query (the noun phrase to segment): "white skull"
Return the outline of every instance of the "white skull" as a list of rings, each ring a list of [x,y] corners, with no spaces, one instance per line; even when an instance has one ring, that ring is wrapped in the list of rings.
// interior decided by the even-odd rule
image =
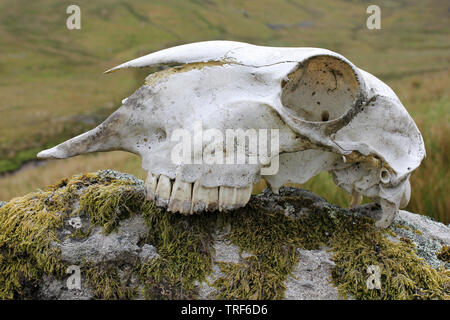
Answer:
[[[303,183],[324,170],[332,173],[335,183],[354,197],[353,206],[358,204],[362,194],[380,203],[383,210],[383,217],[376,224],[381,227],[389,226],[398,208],[407,205],[410,195],[409,176],[419,165],[426,152],[419,130],[393,91],[376,77],[358,68],[341,55],[324,49],[312,48],[285,48],[265,47],[230,41],[209,41],[173,47],[138,58],[107,71],[108,73],[118,69],[153,66],[172,66],[148,76],[145,84],[124,101],[122,106],[100,125],[92,130],[38,154],[39,158],[64,158],[96,151],[123,150],[141,155],[143,168],[147,171],[147,197],[169,210],[186,214],[205,210],[230,209],[244,206],[249,200],[253,184],[263,177],[275,192],[285,183]],[[200,141],[200,148],[193,147],[192,159],[205,154],[205,150],[223,151],[224,157],[234,154],[235,143],[217,148],[217,140],[211,138],[221,134],[225,137],[227,129],[258,130],[278,130],[279,150],[268,155],[260,149],[245,148],[245,157],[256,156],[256,163],[226,164],[172,161],[173,151],[179,143],[170,137],[180,128],[192,134],[194,141]],[[277,174],[264,174],[264,168],[275,162],[279,163]],[[198,138],[198,123],[204,134],[208,132],[211,139]]]

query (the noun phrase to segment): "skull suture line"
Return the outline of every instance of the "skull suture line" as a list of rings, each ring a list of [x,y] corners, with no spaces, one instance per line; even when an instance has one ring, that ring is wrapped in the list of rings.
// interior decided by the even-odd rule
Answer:
[[[142,167],[149,173],[146,180],[147,197],[170,210],[186,214],[195,212],[230,209],[245,206],[250,197],[252,185],[262,176],[275,192],[285,183],[303,183],[324,170],[331,172],[336,184],[353,196],[352,205],[360,204],[362,194],[380,203],[384,214],[375,224],[380,227],[389,227],[398,208],[406,206],[410,197],[409,176],[418,167],[425,154],[424,144],[419,130],[393,91],[376,77],[358,68],[341,55],[324,49],[312,48],[285,48],[265,47],[230,41],[208,41],[169,48],[133,60],[107,71],[107,73],[120,69],[163,65],[169,67],[148,76],[145,84],[124,101],[121,107],[96,128],[39,154],[39,158],[65,158],[96,151],[125,150],[142,156]],[[193,132],[194,123],[202,121],[205,130],[214,129],[223,132],[227,129],[279,129],[279,152],[270,156],[272,161],[279,161],[280,169],[276,175],[261,176],[262,161],[252,164],[217,165],[172,163],[171,152],[177,142],[169,139],[176,128],[181,128]],[[200,149],[211,148],[206,140]],[[231,152],[226,146],[223,151],[225,155]]]

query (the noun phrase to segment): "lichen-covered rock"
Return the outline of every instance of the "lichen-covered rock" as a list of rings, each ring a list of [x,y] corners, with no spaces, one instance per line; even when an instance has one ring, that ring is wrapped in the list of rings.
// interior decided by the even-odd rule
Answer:
[[[450,277],[449,264],[450,228],[423,216],[401,211],[390,230],[380,230],[374,227],[373,217],[380,213],[380,208],[373,204],[347,210],[335,206],[307,191],[294,188],[282,188],[278,196],[267,190],[252,198],[245,208],[228,212],[213,212],[190,216],[186,216],[161,210],[145,199],[144,183],[132,176],[105,169],[96,173],[74,176],[44,190],[11,200],[0,208],[0,298],[7,299],[232,299],[448,299],[450,295]],[[374,268],[379,271],[379,288],[371,279]]]

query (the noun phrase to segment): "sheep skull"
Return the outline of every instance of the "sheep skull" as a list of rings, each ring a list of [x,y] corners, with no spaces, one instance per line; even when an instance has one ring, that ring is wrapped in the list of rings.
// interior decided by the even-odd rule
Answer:
[[[386,228],[390,225],[398,208],[406,206],[410,196],[409,176],[419,165],[426,153],[420,132],[394,92],[376,77],[358,68],[342,56],[329,50],[314,48],[285,48],[265,47],[230,41],[209,41],[178,46],[153,53],[128,62],[107,71],[108,73],[124,68],[163,66],[168,67],[148,76],[145,84],[124,101],[121,107],[96,128],[39,154],[39,158],[65,158],[96,151],[124,150],[141,155],[143,168],[149,173],[146,180],[147,197],[169,210],[186,214],[208,210],[225,210],[245,206],[250,197],[253,184],[263,177],[275,192],[285,183],[303,183],[324,170],[331,172],[336,184],[358,199],[365,195],[380,203],[384,213],[375,225]],[[183,152],[190,151],[189,156],[174,160],[179,140],[173,139],[180,131],[189,133],[192,139],[183,142]],[[224,140],[230,130],[244,132],[250,143],[233,138],[231,143]],[[235,163],[235,151],[243,144],[245,162]],[[270,137],[271,152],[266,152],[259,142],[267,140],[267,133]],[[257,132],[259,147],[253,149],[251,141]],[[205,162],[205,154],[214,155],[216,161]]]

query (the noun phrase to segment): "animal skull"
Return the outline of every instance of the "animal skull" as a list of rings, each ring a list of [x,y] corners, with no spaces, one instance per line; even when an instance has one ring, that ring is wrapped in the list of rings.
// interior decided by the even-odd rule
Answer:
[[[358,205],[363,194],[382,204],[383,216],[375,225],[386,228],[390,225],[398,208],[406,206],[410,197],[409,176],[418,167],[425,154],[424,144],[419,130],[393,91],[376,77],[358,68],[342,56],[329,50],[314,48],[286,48],[266,47],[231,41],[209,41],[183,45],[159,51],[122,64],[105,72],[109,73],[119,69],[155,66],[167,66],[164,70],[148,75],[145,84],[124,101],[121,107],[96,128],[38,154],[38,158],[65,158],[96,151],[124,150],[141,155],[143,168],[149,173],[146,181],[147,197],[172,211],[186,214],[208,210],[225,210],[245,206],[250,197],[253,184],[263,177],[275,193],[284,183],[303,183],[324,170],[331,172],[336,184],[353,196],[353,205]],[[234,164],[183,162],[170,161],[178,143],[171,138],[178,128],[191,133],[195,140],[199,121],[210,137],[225,133],[227,129],[258,130],[277,130],[279,150],[266,156],[261,150],[245,149],[245,157],[257,156],[257,162]],[[225,158],[233,156],[237,141],[218,148],[216,139],[200,139],[200,147],[194,148],[193,159],[207,151],[223,152]],[[263,169],[275,162],[279,163],[279,170],[274,174],[265,174]]]

